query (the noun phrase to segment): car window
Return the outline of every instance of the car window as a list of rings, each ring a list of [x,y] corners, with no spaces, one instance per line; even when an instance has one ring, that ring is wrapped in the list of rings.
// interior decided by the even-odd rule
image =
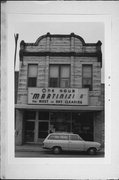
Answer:
[[[70,135],[70,140],[80,140],[79,136],[77,135]]]
[[[60,135],[60,140],[68,140],[68,135]]]
[[[48,138],[48,139],[57,140],[60,138],[59,135],[50,135]]]
[[[53,140],[68,140],[68,138],[69,140],[68,135],[51,135],[47,138]]]

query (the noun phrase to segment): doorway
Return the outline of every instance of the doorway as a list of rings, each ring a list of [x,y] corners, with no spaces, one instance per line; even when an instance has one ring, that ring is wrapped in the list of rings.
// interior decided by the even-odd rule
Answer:
[[[24,114],[24,123],[23,121],[24,127],[24,136],[23,139],[24,137],[24,142],[34,142],[35,132],[35,121],[36,115],[35,111],[25,111]]]
[[[38,124],[38,139],[41,138],[41,139],[46,138],[48,134],[49,122],[50,121],[39,121]]]
[[[25,126],[25,141],[28,142],[34,142],[34,134],[35,126],[35,122],[33,121],[26,121]]]
[[[38,128],[36,132],[37,134],[36,133],[37,139],[38,142],[47,137],[47,136],[49,132],[49,112],[45,111],[39,111],[38,114],[38,119],[36,120],[37,126]]]

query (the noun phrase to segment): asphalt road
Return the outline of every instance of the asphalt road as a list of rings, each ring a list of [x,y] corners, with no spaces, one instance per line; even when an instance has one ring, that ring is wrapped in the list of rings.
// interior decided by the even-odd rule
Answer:
[[[104,157],[104,153],[100,152],[99,152],[95,155],[88,155],[84,152],[63,152],[60,154],[56,155],[51,152],[52,151],[45,150],[43,151],[38,151],[40,152],[36,151],[37,152],[31,151],[22,151],[24,152],[20,151],[16,151],[15,153],[15,157],[30,157],[28,158],[32,157],[36,157],[39,158],[37,157],[43,158],[47,157],[52,158],[50,157],[59,158],[63,158],[61,157],[66,158],[64,157],[68,158],[72,157],[73,158],[90,158],[88,157],[95,158],[102,158]]]

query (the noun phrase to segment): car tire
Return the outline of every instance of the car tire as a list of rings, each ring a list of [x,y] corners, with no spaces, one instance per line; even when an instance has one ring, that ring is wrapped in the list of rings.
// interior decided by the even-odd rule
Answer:
[[[97,149],[92,147],[93,148],[89,148],[87,152],[88,152],[89,155],[96,155]]]
[[[60,154],[61,152],[61,148],[59,147],[53,147],[53,153],[56,154]]]

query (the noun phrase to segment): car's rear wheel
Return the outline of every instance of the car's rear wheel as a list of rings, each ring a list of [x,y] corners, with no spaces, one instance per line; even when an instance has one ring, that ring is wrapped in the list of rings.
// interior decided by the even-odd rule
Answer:
[[[92,148],[94,147],[90,148],[89,148],[87,152],[88,152],[89,155],[95,155],[97,151],[96,148]]]
[[[61,152],[62,151],[60,147],[53,147],[53,153],[56,154],[60,154]]]

